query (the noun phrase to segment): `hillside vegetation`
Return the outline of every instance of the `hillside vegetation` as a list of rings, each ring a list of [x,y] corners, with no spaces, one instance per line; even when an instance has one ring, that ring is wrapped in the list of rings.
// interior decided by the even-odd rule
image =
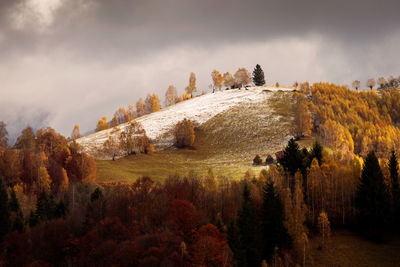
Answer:
[[[274,155],[275,152],[282,149],[290,137],[290,130],[293,126],[291,104],[293,92],[287,91],[275,91],[258,93],[259,100],[242,102],[216,115],[204,123],[196,127],[196,139],[193,148],[181,149],[176,149],[172,147],[163,149],[152,154],[141,154],[133,155],[113,161],[105,160],[98,160],[98,179],[103,182],[122,181],[131,181],[146,174],[159,181],[161,181],[174,173],[186,174],[191,170],[201,175],[206,174],[210,168],[218,175],[223,175],[229,177],[243,177],[248,170],[255,174],[266,166],[252,166],[252,160],[256,154],[260,154],[264,160],[268,154]],[[312,137],[301,141],[301,145],[308,146],[312,143]]]

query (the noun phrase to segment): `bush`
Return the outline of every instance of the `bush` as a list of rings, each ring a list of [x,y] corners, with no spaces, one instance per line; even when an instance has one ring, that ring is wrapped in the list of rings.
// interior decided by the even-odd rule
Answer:
[[[274,160],[272,156],[270,155],[268,155],[266,159],[266,164],[273,164],[274,162]]]
[[[253,159],[253,165],[261,165],[262,164],[262,160],[260,156],[259,155],[255,155],[257,156]]]
[[[174,132],[175,140],[175,145],[179,148],[188,147],[193,145],[195,138],[195,134],[193,125],[191,121],[187,119],[184,119],[176,124]]]

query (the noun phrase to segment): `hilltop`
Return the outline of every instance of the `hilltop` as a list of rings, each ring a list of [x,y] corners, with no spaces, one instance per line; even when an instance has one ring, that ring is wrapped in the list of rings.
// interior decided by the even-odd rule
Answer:
[[[294,88],[284,87],[263,86],[261,87],[249,87],[248,90],[242,89],[225,90],[202,95],[138,118],[135,120],[141,123],[156,149],[156,152],[150,155],[133,155],[113,161],[102,153],[102,146],[105,140],[111,135],[118,136],[128,123],[121,124],[116,128],[100,131],[77,140],[84,150],[98,159],[100,181],[129,181],[143,175],[149,175],[160,180],[176,172],[185,172],[193,170],[200,174],[206,173],[210,167],[220,175],[243,175],[247,170],[252,169],[260,170],[260,167],[252,167],[252,160],[257,153],[264,158],[269,154],[273,154],[284,146],[291,137],[290,130],[292,126],[291,97]],[[195,126],[196,136],[194,149],[177,149],[173,147],[173,139],[172,130],[176,123],[185,118],[192,120]]]

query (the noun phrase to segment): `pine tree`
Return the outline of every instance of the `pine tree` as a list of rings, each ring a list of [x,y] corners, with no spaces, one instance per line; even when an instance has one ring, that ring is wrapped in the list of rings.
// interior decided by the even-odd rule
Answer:
[[[273,255],[274,255],[275,247],[279,248],[290,248],[292,242],[284,223],[285,218],[283,205],[281,200],[275,189],[274,183],[270,179],[266,184],[263,189],[263,203],[262,224],[264,248],[263,258],[270,261]]]
[[[259,257],[258,238],[258,228],[255,209],[253,200],[251,196],[249,188],[246,183],[244,186],[242,198],[242,204],[241,208],[238,213],[238,220],[237,224],[239,229],[240,251],[238,262],[238,266],[258,266],[262,263]]]
[[[2,241],[4,236],[9,232],[10,228],[10,215],[7,191],[2,179],[0,177],[0,241]]]
[[[389,212],[388,208],[389,206],[389,196],[387,188],[384,182],[384,178],[377,158],[373,150],[366,156],[365,163],[357,190],[355,202],[358,213],[358,221],[361,227],[365,229],[381,229],[386,225]]]
[[[398,226],[400,222],[400,198],[399,177],[398,173],[399,169],[399,166],[395,151],[393,150],[391,154],[391,155],[388,166],[389,167],[392,186],[392,202],[393,222],[394,228],[395,230]]]
[[[22,213],[19,202],[16,196],[14,189],[12,189],[11,193],[11,197],[9,205],[9,210],[14,213],[15,213],[14,218],[12,222],[12,231],[16,231],[23,232],[25,231],[25,226],[23,213]]]
[[[260,65],[258,63],[253,71],[253,81],[256,86],[261,86],[265,84],[264,75],[264,73]]]
[[[322,154],[323,148],[320,144],[319,142],[315,142],[311,150],[311,162],[315,157],[317,160],[319,165],[321,165],[322,161]]]

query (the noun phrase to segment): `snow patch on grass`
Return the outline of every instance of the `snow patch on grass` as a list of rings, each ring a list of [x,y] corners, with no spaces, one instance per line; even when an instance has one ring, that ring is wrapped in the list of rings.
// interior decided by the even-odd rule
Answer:
[[[293,91],[293,88],[283,87],[261,86],[263,87],[249,87],[248,90],[242,89],[225,90],[207,94],[200,96],[194,98],[160,110],[161,111],[155,112],[138,118],[135,120],[142,124],[148,136],[156,148],[159,149],[172,146],[174,141],[172,131],[177,122],[186,118],[192,121],[195,126],[200,126],[215,116],[237,105],[245,103],[256,103],[265,101],[271,96],[273,92],[282,91]],[[107,140],[110,135],[118,137],[120,133],[130,124],[124,123],[115,128],[109,129],[94,133],[88,136],[82,137],[76,140],[81,146],[83,150],[94,156],[98,157],[105,141]]]

